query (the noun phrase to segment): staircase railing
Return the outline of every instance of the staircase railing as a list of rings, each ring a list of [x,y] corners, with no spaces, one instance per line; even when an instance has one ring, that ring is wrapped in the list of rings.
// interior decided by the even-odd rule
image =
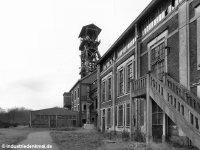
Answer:
[[[174,79],[167,75],[165,75],[165,85],[170,89],[183,100],[195,110],[200,114],[200,99],[196,96],[183,86],[174,80]]]
[[[141,93],[142,94],[146,93],[147,80],[147,76],[146,75],[136,80],[133,80],[132,83],[132,92],[136,93],[135,94],[135,97],[137,95],[138,97]]]
[[[152,74],[150,74],[150,88],[151,88],[157,92],[159,93],[159,95],[163,97],[166,103],[168,103],[171,109],[180,117],[184,119],[187,123],[189,125],[193,127],[194,128],[192,129],[197,131],[195,132],[199,134],[200,137],[200,114],[197,110],[197,104],[199,103],[199,99],[193,95],[188,91],[184,89],[173,80],[169,77],[168,78],[167,76],[165,81],[167,81],[165,84],[159,80]],[[188,105],[188,97],[184,96],[186,95],[186,93],[192,97],[193,98],[193,104],[194,102],[195,99],[195,106],[194,108],[194,103],[191,107],[191,105]]]

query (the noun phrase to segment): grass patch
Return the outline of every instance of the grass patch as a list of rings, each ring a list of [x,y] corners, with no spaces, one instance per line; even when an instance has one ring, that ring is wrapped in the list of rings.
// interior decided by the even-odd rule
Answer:
[[[28,134],[32,132],[41,131],[46,130],[44,129],[37,128],[37,129],[25,127],[26,128],[21,128],[17,127],[15,128],[0,128],[0,145],[5,144],[16,144],[20,142],[21,141],[25,140]]]
[[[76,130],[74,131],[55,132],[53,131],[50,133],[55,143],[59,146],[60,150],[67,150],[65,149],[72,150],[96,150],[103,144],[102,139],[103,141],[103,136],[101,133],[95,132],[90,132],[87,130]]]
[[[111,150],[197,150],[197,148],[192,147],[180,146],[174,145],[170,143],[152,143],[151,145],[147,145],[145,142],[141,142],[139,139],[136,143],[136,141],[127,140],[123,140],[123,138],[128,138],[128,134],[126,132],[122,132],[121,135],[113,135],[112,134],[111,139],[103,134],[104,133],[96,132],[91,132],[87,130],[81,129],[77,129],[74,131],[53,131],[52,130],[51,135],[55,143],[59,146],[60,150]]]

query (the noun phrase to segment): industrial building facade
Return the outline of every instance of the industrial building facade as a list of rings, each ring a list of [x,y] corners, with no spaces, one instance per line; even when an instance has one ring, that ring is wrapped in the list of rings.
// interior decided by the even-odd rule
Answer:
[[[200,0],[153,0],[145,9],[122,34],[106,53],[102,56],[98,63],[97,73],[98,109],[98,128],[102,131],[108,129],[112,131],[123,131],[125,128],[132,135],[137,129],[145,134],[147,143],[157,139],[162,139],[163,142],[167,140],[182,143],[195,145],[200,148],[200,82]]]
[[[78,126],[78,117],[79,117],[78,113],[67,109],[61,108],[47,108],[49,109],[44,109],[32,111],[30,113],[30,127],[37,128],[49,128],[66,127],[74,127]]]
[[[92,100],[92,103],[90,107],[90,119],[91,123],[97,126],[97,87],[97,71],[94,71],[94,72],[84,77],[76,82],[75,84],[68,93],[71,94],[71,110],[77,112],[79,116],[78,126],[83,126],[86,122],[87,117],[86,119],[87,104],[88,98]],[[64,108],[68,102],[65,101],[64,104]]]

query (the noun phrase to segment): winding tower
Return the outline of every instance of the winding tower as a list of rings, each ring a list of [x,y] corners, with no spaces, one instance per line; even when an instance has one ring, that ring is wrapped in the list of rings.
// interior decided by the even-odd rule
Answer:
[[[98,52],[98,47],[100,43],[99,39],[98,41],[98,36],[101,31],[101,29],[95,25],[94,24],[90,24],[90,25],[83,26],[81,31],[79,35],[80,40],[80,44],[79,49],[81,52],[81,56],[80,54],[81,60],[81,69],[80,73],[81,77],[82,78],[94,71],[96,69],[97,63],[101,56],[100,55],[99,50]]]

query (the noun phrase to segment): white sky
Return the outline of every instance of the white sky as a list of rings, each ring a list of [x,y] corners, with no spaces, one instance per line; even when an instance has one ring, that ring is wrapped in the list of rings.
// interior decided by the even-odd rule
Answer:
[[[93,23],[102,29],[102,31],[99,36],[101,43],[99,47],[100,54],[103,55],[123,32],[151,1],[152,0],[66,0],[0,0],[0,107],[4,109],[16,107],[24,107],[35,110],[36,109],[42,109],[57,106],[63,107],[63,93],[68,92],[75,83],[80,77],[79,73],[80,61],[80,53],[79,49],[80,40],[77,38],[83,26]]]

